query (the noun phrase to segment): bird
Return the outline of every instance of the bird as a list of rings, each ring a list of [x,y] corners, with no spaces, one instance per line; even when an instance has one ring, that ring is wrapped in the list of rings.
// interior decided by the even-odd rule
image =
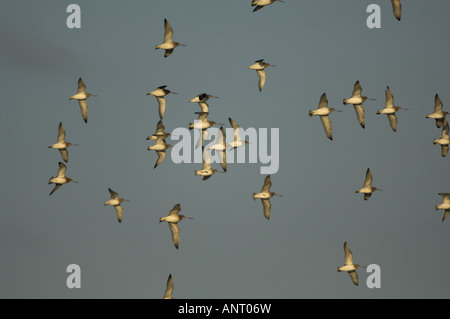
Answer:
[[[328,100],[326,94],[327,93],[323,93],[321,97],[318,106],[319,107],[315,110],[310,110],[308,114],[309,114],[310,117],[315,116],[320,116],[321,121],[326,135],[330,140],[333,140],[332,133],[332,127],[331,122],[329,116],[329,114],[333,112],[333,111],[342,112],[342,111],[331,108],[328,107]]]
[[[161,136],[165,139],[170,136],[171,136],[171,134],[167,132],[165,132],[165,127],[161,119],[157,124],[157,127],[154,134],[150,136],[147,137],[146,140],[155,140],[159,137]]]
[[[111,196],[110,200],[106,201],[104,204],[104,206],[109,205],[114,207],[116,211],[117,215],[118,222],[121,223],[122,221],[123,213],[123,209],[121,205],[122,202],[128,201],[128,200],[121,198],[119,198],[118,193],[113,190],[110,188],[108,188],[108,190]]]
[[[268,67],[268,66],[275,67],[275,65],[272,65],[266,62],[264,62],[264,59],[259,59],[261,60],[257,60],[250,66],[248,66],[248,69],[255,70],[256,70],[257,73],[259,78],[258,87],[260,92],[261,92],[265,84],[266,80],[266,73],[264,69]]]
[[[59,188],[63,185],[67,183],[72,182],[79,183],[70,178],[66,177],[66,166],[64,163],[60,162],[57,164],[59,165],[59,169],[56,177],[52,176],[49,180],[48,184],[50,184],[54,183],[55,185],[54,189],[53,189],[49,195],[51,195]]]
[[[399,22],[401,19],[401,4],[400,0],[391,0],[394,15]]]
[[[176,299],[172,297],[174,296],[173,295],[174,285],[172,275],[170,274],[167,280],[166,287],[164,295],[162,299]]]
[[[158,158],[154,166],[155,169],[165,158],[166,156],[166,150],[169,148],[174,146],[171,145],[166,143],[164,135],[161,136],[157,136],[155,140],[155,144],[151,146],[148,147],[148,150],[155,150],[158,156]],[[149,137],[146,139],[154,139],[150,137]]]
[[[369,168],[368,168],[366,172],[366,175],[364,183],[363,188],[360,189],[355,191],[355,193],[363,193],[364,195],[364,200],[368,200],[371,197],[372,193],[378,190],[379,191],[383,191],[371,185],[373,180],[372,174]]]
[[[279,2],[285,2],[282,0],[252,0],[252,2],[251,7],[256,6],[253,11],[254,12],[259,10],[265,6],[266,6],[278,1]]]
[[[91,97],[92,96],[97,96],[90,93],[85,93],[86,87],[81,77],[80,77],[78,81],[78,87],[77,94],[70,96],[69,100],[75,99],[78,100],[79,105],[81,110],[82,117],[85,123],[87,123],[88,117],[88,111],[87,98]]]
[[[445,117],[444,121],[444,125],[442,128],[441,136],[440,139],[434,139],[433,142],[434,145],[438,144],[441,145],[441,153],[442,157],[446,157],[448,153],[449,149],[450,140],[449,135],[449,125],[447,120]]]
[[[386,114],[389,120],[391,128],[395,133],[397,130],[397,118],[395,113],[400,110],[409,110],[401,107],[395,106],[394,105],[394,98],[390,89],[388,85],[386,91],[385,89],[385,93],[386,99],[385,108],[378,111],[377,112],[376,114]]]
[[[207,117],[209,113],[207,112],[196,112],[194,113],[199,115],[198,116],[197,120],[193,123],[189,123],[189,130],[196,129],[200,130],[200,136],[196,144],[195,149],[196,149],[202,145],[204,141],[209,134],[206,130],[214,125],[225,125],[217,122],[208,120]]]
[[[164,28],[165,30],[163,43],[155,46],[155,49],[161,49],[165,50],[164,58],[170,56],[176,47],[181,46],[186,46],[186,45],[176,42],[173,41],[173,30],[167,19],[164,19]]]
[[[218,98],[218,97],[204,93],[200,93],[194,98],[188,101],[191,102],[197,102],[200,107],[202,113],[203,112],[208,113],[209,111],[209,105],[205,102],[211,98]]]
[[[206,149],[202,146],[203,156],[203,165],[201,170],[195,170],[195,175],[198,176],[203,176],[203,180],[207,180],[213,175],[216,173],[225,173],[221,171],[216,169],[212,169],[211,164],[212,160],[208,150]]]
[[[351,251],[346,241],[344,244],[345,259],[345,263],[344,266],[338,267],[336,271],[340,272],[344,271],[348,273],[354,285],[359,285],[358,275],[356,271],[359,268],[365,268],[365,266],[357,265],[359,264],[354,264],[353,260],[353,256]]]
[[[227,145],[230,149],[237,148],[246,144],[249,144],[249,142],[245,140],[241,139],[240,132],[240,128],[238,124],[230,117],[229,116],[229,121],[231,125],[234,130],[233,133],[233,141],[227,144]]]
[[[221,126],[217,137],[216,144],[213,145],[207,148],[210,149],[215,150],[216,153],[218,153],[220,161],[221,166],[225,173],[227,170],[227,165],[226,152],[227,148],[226,139],[226,135],[223,126]]]
[[[444,213],[442,221],[443,223],[447,217],[450,213],[450,193],[439,193],[440,196],[442,196],[442,202],[440,205],[436,205],[435,208],[437,210],[444,210]]]
[[[168,216],[164,217],[161,217],[159,221],[160,223],[164,221],[168,222],[170,230],[172,235],[172,239],[173,243],[177,250],[178,248],[179,250],[180,236],[180,232],[178,222],[182,220],[183,219],[192,219],[194,218],[183,216],[185,215],[179,214],[181,208],[180,204],[176,204],[170,211]]]
[[[159,106],[159,116],[162,121],[165,112],[166,106],[166,101],[165,96],[171,93],[174,94],[178,94],[175,92],[173,92],[167,89],[166,90],[167,85],[164,85],[157,88],[153,91],[148,92],[146,95],[151,95],[155,96],[158,102]]]
[[[267,175],[265,178],[263,187],[262,188],[260,193],[253,193],[253,198],[254,200],[261,199],[263,206],[264,215],[267,220],[271,219],[270,218],[271,207],[270,198],[277,196],[283,197],[284,196],[270,191],[270,189],[272,185],[271,180],[271,176]]]
[[[352,92],[352,97],[348,99],[344,99],[343,102],[344,105],[349,104],[353,104],[359,122],[362,128],[365,128],[365,112],[363,107],[363,103],[367,100],[374,100],[376,99],[372,99],[365,96],[361,96],[362,89],[359,81],[356,81],[354,85],[353,94]]]
[[[60,122],[58,128],[58,132],[57,143],[56,143],[52,145],[48,146],[48,148],[53,148],[58,149],[62,157],[62,159],[66,162],[68,162],[69,158],[68,152],[67,148],[70,146],[78,146],[78,144],[74,144],[65,141],[66,134],[63,126],[62,122]]]
[[[431,118],[435,119],[437,128],[441,128],[444,122],[444,118],[450,113],[442,110],[443,106],[442,102],[437,93],[435,96],[435,102],[434,111],[432,114],[426,115],[426,118]]]

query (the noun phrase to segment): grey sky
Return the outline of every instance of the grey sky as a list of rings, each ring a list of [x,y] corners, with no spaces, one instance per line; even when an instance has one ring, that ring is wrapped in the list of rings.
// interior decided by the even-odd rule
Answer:
[[[442,202],[438,192],[450,192],[449,157],[441,158],[440,148],[431,142],[442,133],[426,115],[433,111],[435,93],[439,93],[446,110],[450,110],[449,1],[404,1],[402,22],[395,21],[389,0],[304,1],[286,0],[253,13],[249,1],[204,1],[153,0],[149,1],[80,1],[82,29],[74,30],[66,28],[66,7],[73,1],[1,1],[0,84],[1,97],[0,136],[1,215],[0,232],[0,298],[162,298],[169,273],[174,277],[175,298],[450,298],[450,220],[441,223],[443,211],[435,212],[434,206]],[[272,176],[272,190],[285,196],[273,198],[271,220],[266,221],[260,201],[252,201],[252,193],[260,191],[265,176],[259,173],[260,164],[230,164],[226,174],[215,174],[208,182],[193,174],[202,164],[173,164],[169,155],[159,167],[153,169],[157,156],[145,138],[153,133],[159,120],[156,99],[145,94],[161,84],[180,94],[168,96],[164,124],[169,132],[193,121],[199,106],[188,101],[202,91],[220,97],[210,101],[210,119],[227,124],[230,116],[243,128],[280,128],[280,170]],[[353,286],[347,274],[335,271],[344,261],[343,241],[347,241],[357,263],[381,266],[381,289],[368,289],[365,284],[368,274],[360,268],[360,287]],[[57,173],[60,153],[46,147],[56,142],[58,122],[63,121],[68,141],[80,145],[69,148],[68,176],[80,182],[65,185],[48,197],[53,187],[46,182]],[[366,130],[359,126],[352,105],[342,106],[342,99],[350,97],[355,80],[361,81],[364,94],[377,100],[366,102]],[[326,91],[330,106],[344,111],[331,114],[334,141],[327,140],[319,119],[307,115]],[[183,214],[195,219],[180,221],[181,241],[179,250],[174,249],[167,224],[157,221],[179,202]],[[390,85],[396,104],[410,109],[398,112],[398,130],[394,134],[385,115],[374,114],[384,106],[384,89]],[[89,92],[99,95],[89,99],[89,123],[83,123],[77,101],[69,101],[81,75]],[[167,58],[153,47],[163,41],[163,18],[167,18],[174,30],[174,40],[185,44]],[[257,90],[257,74],[246,67],[261,58],[277,67],[267,69],[267,81],[262,93]],[[114,208],[102,204],[109,199],[108,186],[125,198],[123,224],[117,223]],[[361,188],[368,166],[374,177],[374,185],[382,189],[365,202],[354,190]],[[366,7],[373,2],[381,6],[381,29],[373,30],[366,27]],[[66,267],[74,263],[80,265],[82,289],[68,290]]]

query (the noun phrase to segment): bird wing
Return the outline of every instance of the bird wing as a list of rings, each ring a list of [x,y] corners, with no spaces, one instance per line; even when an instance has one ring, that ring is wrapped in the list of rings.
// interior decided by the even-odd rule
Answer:
[[[178,215],[179,211],[181,211],[181,207],[180,204],[176,204],[169,213],[169,216],[174,215]]]
[[[362,104],[354,104],[354,108],[357,115],[358,122],[360,123],[361,127],[365,128],[365,112]]]
[[[391,0],[393,9],[394,17],[395,15],[396,19],[400,21],[401,19],[401,4],[400,0]]]
[[[364,183],[364,187],[369,186],[372,184],[373,178],[372,174],[369,168],[368,168],[366,172],[366,175]]]
[[[156,136],[164,136],[165,126],[164,127],[163,123],[161,119],[160,121],[158,121],[156,130],[154,134]]]
[[[156,97],[157,100],[159,104],[159,116],[162,121],[165,112],[166,106],[166,99],[163,97]]]
[[[332,133],[332,128],[331,121],[329,117],[330,116],[320,116],[320,119],[324,128],[325,133],[327,137],[331,140],[333,140]]]
[[[444,125],[442,129],[441,135],[441,139],[448,138],[449,136],[449,124],[447,118],[444,118]]]
[[[62,124],[62,122],[60,122],[58,129],[58,133],[57,142],[60,143],[65,142],[66,133],[65,132],[64,128]]]
[[[362,91],[362,89],[359,81],[356,81],[354,85],[354,90],[353,88],[352,96],[360,96]]]
[[[57,177],[65,177],[66,167],[67,166],[63,163],[61,162],[57,163],[59,164],[59,169],[57,175]]]
[[[270,187],[272,186],[271,179],[270,175],[266,176],[266,177],[264,181],[264,184],[261,190],[261,193],[266,192],[270,192]]]
[[[397,118],[395,114],[395,113],[391,114],[387,114],[388,120],[389,118],[390,125],[394,132],[396,132],[397,128]]]
[[[445,210],[442,221],[443,223],[447,217],[450,213],[450,210]]]
[[[171,275],[169,275],[166,285],[165,293],[164,294],[163,299],[170,299],[174,298],[172,296],[174,288],[174,286],[173,279]]]
[[[265,218],[269,220],[270,218],[271,207],[271,203],[269,199],[261,199],[261,201],[263,205],[263,209]]]
[[[164,57],[168,57],[169,56],[173,53],[174,49],[166,49],[165,52]]]
[[[81,77],[80,77],[78,81],[78,86],[77,93],[84,93],[86,88],[86,87]]]
[[[391,91],[389,87],[388,85],[387,90],[385,90],[386,103],[385,104],[386,108],[393,108],[394,106],[394,99]]]
[[[57,189],[61,187],[61,184],[55,184],[55,186],[49,195],[49,196],[53,194]]]
[[[441,153],[442,157],[446,157],[448,154],[449,149],[449,145],[441,145]]]
[[[201,108],[201,112],[203,112],[208,113],[209,109],[209,105],[205,102],[198,102],[199,107]]]
[[[122,222],[123,212],[123,208],[119,205],[115,205],[114,207],[116,211],[117,217],[117,218],[120,224]]]
[[[355,271],[349,271],[348,273],[353,283],[358,286],[359,285],[359,281],[357,272]]]
[[[88,117],[88,107],[86,99],[82,99],[84,100],[78,100],[79,105],[81,110],[82,117],[85,122],[86,123],[87,123]]]
[[[237,125],[237,124],[234,120],[229,117],[229,121],[231,126],[232,126],[232,128],[236,130],[237,129],[239,129],[239,125]]]
[[[172,236],[172,240],[174,244],[174,245],[178,250],[179,246],[180,236],[180,232],[178,223],[176,223],[168,222],[169,226]]]
[[[435,100],[434,113],[437,113],[442,111],[442,109],[443,105],[441,100],[439,96],[438,95],[437,93],[435,96]]]
[[[328,100],[326,94],[327,93],[323,93],[320,99],[318,106],[318,108],[328,108]]]
[[[442,200],[442,204],[446,204],[450,203],[450,193],[439,193],[439,195],[443,197]]]
[[[165,159],[166,155],[167,154],[165,150],[163,151],[156,151],[156,152],[158,156],[158,158],[154,166],[155,169],[164,159]]]
[[[66,162],[68,162],[68,151],[65,147],[64,149],[59,149],[60,155],[61,153],[62,159]]]
[[[344,243],[345,261],[345,265],[353,265],[353,258],[352,253],[347,243],[347,242]]]
[[[211,157],[208,151],[208,150],[203,147],[203,170],[211,169]]]
[[[259,86],[259,91],[263,91],[262,90],[265,84],[266,80],[266,72],[263,70],[256,70],[257,73],[259,77],[258,88]]]
[[[164,41],[165,43],[174,41],[173,40],[173,30],[168,21],[165,18],[164,23],[164,27],[165,31],[164,36]]]
[[[219,158],[220,160],[220,164],[222,168],[226,173],[227,169],[227,162],[226,153],[226,149],[222,151],[218,151]]]
[[[367,200],[371,197],[372,193],[364,193],[364,200]]]
[[[118,193],[113,190],[110,188],[108,188],[108,190],[110,193],[111,199],[118,199]]]

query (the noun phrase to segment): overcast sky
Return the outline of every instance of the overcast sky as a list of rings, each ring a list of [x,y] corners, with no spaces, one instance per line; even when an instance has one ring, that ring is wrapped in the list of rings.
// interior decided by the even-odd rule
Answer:
[[[215,1],[210,0],[76,1],[81,9],[81,30],[66,27],[68,1],[10,1],[0,3],[0,91],[1,95],[0,138],[1,213],[0,234],[0,298],[162,298],[169,273],[174,277],[174,298],[450,298],[450,220],[441,223],[443,211],[436,212],[434,206],[442,202],[439,192],[450,192],[450,156],[442,159],[440,147],[432,143],[442,133],[426,115],[433,112],[435,93],[439,94],[446,110],[450,111],[449,0],[403,1],[402,21],[395,20],[389,0],[302,1],[286,0],[253,13],[250,0]],[[179,94],[168,95],[164,124],[169,132],[193,122],[200,107],[187,101],[204,92],[220,97],[210,100],[209,119],[229,126],[229,116],[243,128],[279,128],[279,171],[272,175],[272,191],[285,196],[272,198],[271,220],[264,219],[261,202],[252,200],[252,194],[261,190],[265,176],[259,173],[262,163],[230,163],[226,174],[217,174],[205,182],[193,173],[203,165],[172,162],[170,151],[162,164],[153,170],[157,157],[146,138],[153,133],[159,119],[156,99],[145,94],[163,84]],[[80,183],[68,183],[49,196],[53,186],[46,183],[58,172],[59,151],[46,147],[56,142],[58,123],[63,122],[69,142],[80,145],[70,147],[67,175]],[[368,289],[366,269],[359,269],[360,285],[354,287],[348,275],[335,270],[344,263],[343,242],[348,241],[356,263],[363,265],[378,264],[381,269],[381,289]],[[360,81],[364,94],[377,100],[366,102],[366,129],[359,127],[352,105],[342,105],[342,99],[350,97],[356,80]],[[344,112],[331,114],[334,140],[326,138],[319,118],[307,116],[326,91],[330,106]],[[168,225],[157,221],[180,202],[183,214],[195,219],[180,221],[181,239],[179,251],[173,246]],[[391,88],[396,104],[410,110],[398,112],[398,131],[393,132],[385,115],[375,113],[384,107],[386,85]],[[89,92],[99,96],[88,98],[89,120],[85,125],[77,102],[67,99],[76,92],[78,77],[82,77]],[[188,46],[178,47],[168,59],[155,45],[162,43],[165,17],[174,29],[174,40]],[[109,199],[108,186],[125,198],[123,223],[118,224],[113,206],[102,206]],[[277,67],[268,68],[264,90],[259,93],[257,73],[246,68],[261,58]],[[362,187],[368,166],[374,177],[373,185],[382,189],[366,201],[354,191]],[[368,29],[366,7],[373,2],[381,6],[381,29]],[[68,289],[66,267],[72,263],[81,266],[81,289]]]

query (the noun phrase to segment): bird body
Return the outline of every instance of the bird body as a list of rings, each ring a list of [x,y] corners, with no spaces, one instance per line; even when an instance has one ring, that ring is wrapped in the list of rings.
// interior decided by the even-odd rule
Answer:
[[[442,203],[438,205],[435,206],[435,209],[438,210],[444,210],[444,214],[443,217],[442,222],[445,221],[445,220],[450,213],[450,193],[439,193],[440,196],[442,196]]]
[[[51,195],[59,188],[63,185],[67,183],[72,182],[79,183],[70,178],[66,177],[66,166],[64,163],[60,162],[57,164],[59,165],[59,169],[56,177],[52,176],[49,180],[48,184],[50,184],[54,183],[55,185],[54,189],[53,189],[49,195]]]
[[[255,6],[254,10],[252,11],[254,12],[259,10],[266,6],[271,4],[275,2],[285,2],[282,0],[252,0],[251,7]]]
[[[83,120],[87,123],[88,117],[88,111],[87,98],[91,97],[92,96],[97,96],[90,93],[86,93],[86,87],[81,77],[80,77],[78,81],[78,87],[77,94],[70,96],[69,100],[75,99],[78,100],[79,105],[80,107]]]
[[[123,209],[121,205],[122,202],[128,201],[128,200],[121,198],[120,199],[118,193],[111,189],[111,188],[107,188],[110,193],[111,198],[103,204],[105,205],[103,206],[109,205],[114,207],[116,211],[118,222],[120,223],[122,222],[123,214]]]
[[[389,120],[391,128],[395,133],[397,129],[397,117],[395,113],[400,110],[408,110],[402,107],[394,106],[394,98],[390,89],[389,85],[385,91],[386,100],[385,106],[386,107],[382,109],[378,111],[377,110],[377,114],[386,114]]]
[[[315,110],[310,110],[308,114],[312,117],[313,116],[320,116],[321,121],[326,135],[330,140],[333,140],[332,133],[332,128],[331,121],[328,115],[332,113],[333,111],[342,112],[339,110],[337,110],[333,108],[329,108],[326,93],[323,93],[321,97],[318,106],[319,107]]]
[[[69,157],[67,148],[70,146],[77,146],[77,144],[73,144],[65,141],[66,133],[63,126],[62,122],[61,121],[58,128],[58,132],[57,143],[56,143],[47,147],[57,149],[59,150],[63,160],[66,162],[68,162]]]
[[[178,222],[182,220],[183,219],[192,219],[194,218],[183,216],[185,215],[179,214],[181,208],[180,204],[178,204],[173,207],[168,216],[162,217],[160,218],[159,222],[164,222],[162,221],[168,222],[169,226],[172,236],[172,240],[174,245],[177,249],[179,248],[180,238],[180,232]]]
[[[370,169],[368,168],[366,172],[366,176],[363,187],[360,189],[355,191],[355,193],[363,193],[364,195],[364,200],[368,200],[371,196],[373,192],[378,191],[376,190],[380,191],[382,190],[372,186],[373,177],[372,176]]]
[[[261,201],[263,205],[263,212],[266,219],[268,220],[270,219],[271,207],[270,198],[277,196],[283,197],[284,196],[270,191],[271,185],[272,187],[271,176],[267,175],[264,181],[264,185],[259,193],[253,193],[253,196],[252,196],[254,200],[261,199]]]
[[[257,60],[250,66],[248,66],[248,69],[255,70],[257,73],[259,78],[258,85],[259,91],[261,92],[265,84],[266,80],[266,72],[263,70],[269,66],[275,67],[274,66],[276,65],[272,65],[266,62],[264,62],[264,59],[259,59],[261,60]]]
[[[170,56],[175,48],[179,46],[184,46],[186,45],[173,41],[173,30],[167,19],[164,19],[164,28],[165,30],[163,43],[155,46],[155,49],[161,49],[165,50],[164,58]]]
[[[345,260],[345,262],[343,266],[338,267],[337,270],[339,272],[347,272],[349,275],[352,281],[355,285],[359,285],[358,275],[356,271],[359,268],[363,268],[365,267],[354,263],[353,260],[353,256],[351,251],[346,241],[344,244]]]

